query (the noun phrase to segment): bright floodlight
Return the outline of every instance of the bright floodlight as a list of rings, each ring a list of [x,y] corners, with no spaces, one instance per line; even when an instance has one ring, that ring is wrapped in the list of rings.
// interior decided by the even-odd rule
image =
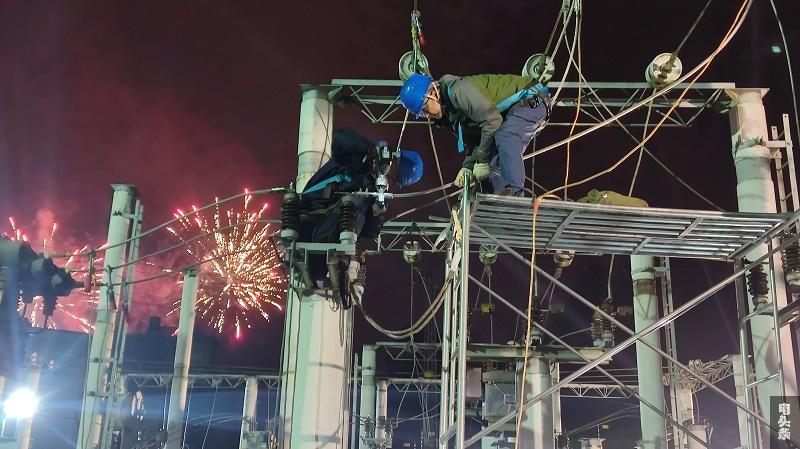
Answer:
[[[9,395],[4,404],[4,408],[5,416],[11,418],[27,418],[34,415],[38,406],[38,399],[33,391],[27,388],[20,388]]]

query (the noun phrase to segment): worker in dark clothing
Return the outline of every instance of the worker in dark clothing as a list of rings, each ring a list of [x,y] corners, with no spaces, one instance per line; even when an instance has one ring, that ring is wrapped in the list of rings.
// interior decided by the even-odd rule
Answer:
[[[537,82],[534,78],[514,75],[478,75],[462,77],[446,75],[437,81],[426,75],[414,74],[402,85],[400,100],[407,110],[418,117],[424,116],[433,120],[434,124],[452,128],[458,135],[459,153],[464,152],[468,146],[470,150],[453,184],[459,187],[463,186],[466,173],[475,181],[481,181],[491,177],[494,193],[517,196],[522,194],[525,181],[523,154],[532,140],[543,128],[550,116],[550,99],[547,87]]]
[[[352,203],[356,212],[354,231],[359,241],[375,240],[381,229],[387,202],[378,192],[386,189],[391,182],[401,187],[409,186],[419,181],[423,172],[422,160],[416,152],[407,150],[391,151],[384,142],[374,143],[352,130],[337,130],[333,135],[331,157],[309,180],[302,193],[300,241],[320,243],[340,243],[339,222],[343,212],[342,201],[348,201]],[[326,277],[327,268],[324,256],[318,256],[309,261],[309,271],[313,280],[320,281]],[[354,192],[373,192],[370,196],[345,194]]]

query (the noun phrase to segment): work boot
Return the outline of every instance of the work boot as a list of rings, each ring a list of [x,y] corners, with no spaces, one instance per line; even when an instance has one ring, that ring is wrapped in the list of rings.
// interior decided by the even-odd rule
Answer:
[[[522,192],[517,189],[514,187],[509,186],[505,188],[501,194],[503,196],[522,196]]]

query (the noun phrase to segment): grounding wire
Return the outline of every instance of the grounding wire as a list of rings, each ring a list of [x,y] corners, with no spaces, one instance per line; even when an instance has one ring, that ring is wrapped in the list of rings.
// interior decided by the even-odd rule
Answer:
[[[62,255],[50,256],[54,258],[60,258],[79,255],[84,256],[95,252],[105,251],[109,249],[124,245],[133,241],[138,240],[170,225],[178,222],[184,218],[196,214],[212,207],[246,196],[262,195],[272,193],[280,193],[288,190],[284,187],[276,187],[245,192],[230,196],[221,200],[217,200],[201,207],[193,210],[173,219],[158,225],[145,231],[113,245],[104,245],[97,249],[93,249]]]
[[[182,268],[149,277],[126,282],[102,282],[95,285],[100,286],[114,287],[124,285],[133,285],[147,282],[182,273],[184,271],[189,269],[196,268],[204,264],[227,256],[254,251],[261,250],[261,245],[256,247],[233,251],[213,256],[182,267]],[[275,231],[270,237],[277,235],[280,231]]]
[[[220,228],[216,228],[212,231],[208,231],[197,235],[189,239],[183,240],[176,244],[139,257],[135,260],[129,261],[117,266],[110,267],[111,270],[115,270],[129,266],[174,250],[187,245],[193,242],[216,234],[220,232],[235,228],[241,226],[251,224],[272,224],[281,223],[277,220],[252,220],[239,222]]]

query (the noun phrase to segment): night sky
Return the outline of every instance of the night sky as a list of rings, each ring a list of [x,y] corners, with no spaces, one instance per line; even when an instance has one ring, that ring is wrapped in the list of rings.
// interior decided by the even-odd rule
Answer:
[[[103,243],[112,183],[132,183],[140,189],[145,210],[145,228],[170,219],[172,210],[249,189],[285,185],[294,178],[301,83],[327,83],[333,78],[396,79],[398,57],[410,49],[408,24],[412,1],[293,2],[229,1],[156,2],[48,1],[0,1],[0,219],[10,215],[34,231],[56,216],[63,241]],[[427,46],[423,49],[435,74],[518,73],[527,56],[542,51],[560,6],[558,1],[437,2],[419,1]],[[659,2],[621,1],[585,2],[582,53],[584,73],[590,81],[643,81],[644,68],[656,54],[674,50],[705,2],[691,1]],[[662,130],[647,146],[689,183],[727,211],[737,209],[727,116],[708,111],[691,130]],[[772,89],[765,99],[769,123],[776,124],[782,112],[792,112],[785,58],[771,49],[782,46],[769,2],[758,1],[738,35],[701,79]],[[677,325],[680,359],[715,358],[736,349],[733,290],[724,290]],[[382,302],[370,308],[387,327],[400,328],[408,325],[408,293],[408,273],[396,256],[386,257],[371,271],[369,293]],[[224,363],[277,369],[282,321],[278,313],[269,325],[251,331],[242,341],[222,340],[229,351]],[[618,128],[599,131],[573,144],[573,180],[608,166],[633,146]],[[635,193],[654,206],[706,209],[705,205],[645,157]],[[680,55],[685,67],[692,67],[717,46],[739,4],[715,1]],[[681,304],[730,272],[728,265],[673,260],[676,304]],[[608,258],[581,258],[565,274],[565,283],[598,302],[604,298]],[[528,269],[502,257],[493,282],[523,308],[525,291],[512,287],[527,284]],[[400,128],[372,125],[354,109],[336,110],[335,127],[354,127],[371,138],[396,141]],[[439,185],[425,127],[410,127],[403,145],[422,152],[428,169],[419,190]],[[563,181],[563,151],[554,151],[537,160],[537,181],[552,187]],[[567,304],[566,313],[553,319],[554,329],[568,331],[587,326],[588,312],[558,292],[553,301]],[[632,161],[593,184],[574,189],[570,195],[577,198],[592,188],[626,191],[634,167]],[[447,183],[461,164],[451,134],[435,132]],[[614,290],[623,305],[631,301],[628,261],[622,257],[614,274]],[[787,28],[790,49],[800,48],[792,0],[775,0]],[[164,295],[150,293],[135,312],[140,320],[163,311]],[[496,340],[509,340],[514,318],[503,310],[495,316]],[[426,259],[422,267],[434,286],[442,280],[439,259]],[[559,141],[569,129],[551,126],[539,139],[542,144]],[[358,318],[356,344],[380,338]],[[476,318],[475,338],[488,340],[484,318]],[[440,204],[414,216],[447,215]],[[152,250],[168,240],[164,234],[143,244]],[[390,213],[399,212],[416,203],[396,201]],[[563,48],[556,66],[558,79],[565,62]],[[277,212],[279,197],[268,200]],[[400,277],[384,273],[402,269]]]

